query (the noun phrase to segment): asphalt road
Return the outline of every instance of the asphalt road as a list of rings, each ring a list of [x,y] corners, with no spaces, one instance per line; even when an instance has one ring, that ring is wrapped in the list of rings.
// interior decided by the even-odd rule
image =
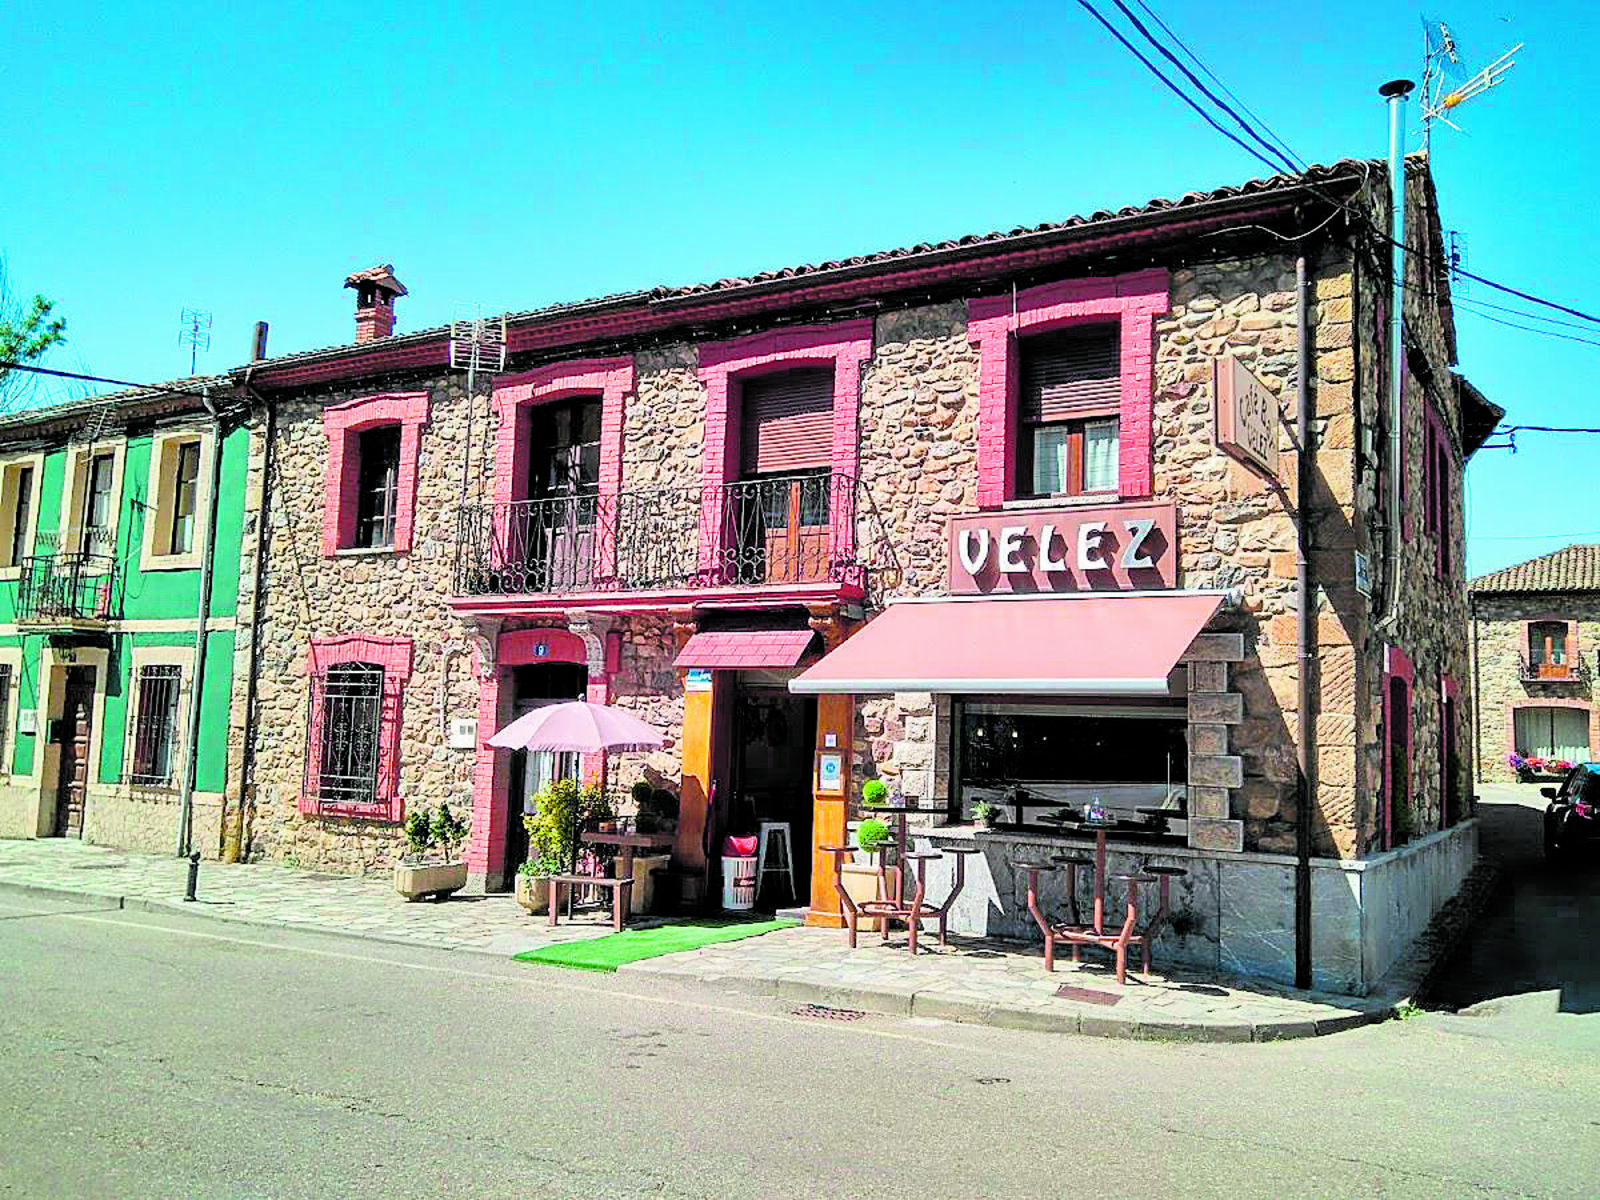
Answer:
[[[1563,1015],[1568,1024],[1432,1013],[1327,1038],[1267,1045],[1183,1046],[1031,1034],[882,1017],[843,1021],[796,1015],[793,1006],[476,957],[136,913],[102,912],[0,896],[0,1195],[24,1197],[403,1197],[712,1196],[773,1197],[1594,1195],[1600,1174],[1600,1016]]]

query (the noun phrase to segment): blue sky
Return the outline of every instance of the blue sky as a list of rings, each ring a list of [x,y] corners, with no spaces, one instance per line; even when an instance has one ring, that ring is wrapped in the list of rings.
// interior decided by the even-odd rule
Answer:
[[[1265,172],[1158,86],[1073,0],[1045,3],[443,5],[377,3],[252,6],[139,3],[93,5],[15,0],[0,15],[10,152],[0,159],[0,246],[16,289],[57,297],[72,339],[50,364],[135,380],[170,378],[189,369],[175,334],[184,305],[214,312],[213,344],[200,369],[220,370],[244,360],[253,321],[269,320],[274,354],[346,341],[352,330],[347,271],[388,260],[413,293],[399,307],[400,329],[665,283],[684,283],[1038,221],[1242,180]],[[1433,148],[1445,225],[1467,235],[1470,270],[1592,311],[1590,276],[1600,251],[1587,168],[1594,149],[1596,12],[1585,5],[1461,2],[1441,11],[1474,66],[1525,40],[1508,83],[1460,111],[1465,134],[1440,129]],[[1372,0],[1291,6],[1146,0],[1305,159],[1382,155],[1387,132],[1376,85],[1393,76],[1421,77],[1419,13]],[[1469,569],[1479,573],[1600,531],[1600,515],[1580,499],[1600,467],[1600,438],[1526,434],[1517,453],[1482,451],[1469,470]],[[1538,336],[1459,316],[1461,368],[1518,423],[1596,425],[1587,390],[1600,347]],[[1473,284],[1472,298],[1524,306]]]

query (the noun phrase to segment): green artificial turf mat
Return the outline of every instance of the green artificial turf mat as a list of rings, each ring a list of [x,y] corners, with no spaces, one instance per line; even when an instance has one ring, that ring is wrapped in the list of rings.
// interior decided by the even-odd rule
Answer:
[[[749,938],[777,930],[796,927],[796,922],[785,920],[728,920],[708,919],[662,925],[652,928],[628,929],[598,938],[566,943],[521,953],[514,956],[517,961],[544,963],[587,970],[614,972],[622,965],[650,958],[697,949],[704,946]]]

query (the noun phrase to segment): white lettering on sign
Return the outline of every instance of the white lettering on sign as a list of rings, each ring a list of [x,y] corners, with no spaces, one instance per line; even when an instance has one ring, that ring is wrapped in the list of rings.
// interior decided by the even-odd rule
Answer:
[[[988,557],[990,537],[988,529],[980,528],[976,530],[962,530],[959,541],[959,551],[962,564],[968,574],[976,575],[983,567]],[[977,550],[973,550],[974,536],[977,540]]]
[[[1048,523],[1041,526],[1039,537],[1040,568],[1047,573],[1065,572],[1068,568],[1066,559],[1053,557],[1052,547],[1057,535],[1054,525]]]
[[[1126,522],[1126,526],[1132,537],[1123,553],[1120,565],[1127,569],[1150,569],[1156,565],[1153,561],[1140,553],[1156,523],[1153,519],[1141,519]]]
[[[1277,397],[1241,363],[1230,355],[1225,355],[1215,364],[1215,441],[1220,448],[1270,477],[1276,478],[1278,474],[1280,409]]]
[[[1025,526],[1006,526],[1000,531],[1000,571],[1010,574],[1023,573],[1029,569],[1021,557],[1023,539],[1027,531]]]
[[[1110,565],[1100,556],[1100,544],[1106,533],[1106,523],[1102,521],[1086,523],[1079,528],[1077,566],[1079,570],[1108,570]]]
[[[1075,590],[1144,589],[1177,586],[1177,508],[1170,502],[1148,501],[1119,503],[1104,506],[982,513],[952,518],[948,531],[949,583],[952,594],[1036,593]]]

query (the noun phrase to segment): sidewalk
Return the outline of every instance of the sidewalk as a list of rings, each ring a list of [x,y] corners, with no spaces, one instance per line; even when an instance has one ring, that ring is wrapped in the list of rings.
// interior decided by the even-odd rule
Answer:
[[[842,931],[797,928],[624,966],[621,975],[664,977],[816,1006],[841,1019],[868,1012],[1088,1035],[1242,1042],[1328,1034],[1385,1018],[1413,994],[1404,979],[1384,993],[1359,1000],[1180,970],[1129,973],[1126,986],[1116,985],[1106,956],[1089,952],[1083,965],[1059,960],[1055,974],[1045,973],[1039,946],[956,938],[942,951],[930,933],[915,960],[906,953],[901,931],[886,948],[878,935],[862,933],[858,950],[849,950]],[[609,920],[598,913],[555,927],[522,911],[510,896],[460,896],[443,903],[406,903],[383,877],[354,878],[265,864],[201,863],[197,902],[182,901],[187,861],[111,850],[64,838],[0,842],[0,893],[86,898],[117,906],[507,957],[538,947],[609,934]]]

